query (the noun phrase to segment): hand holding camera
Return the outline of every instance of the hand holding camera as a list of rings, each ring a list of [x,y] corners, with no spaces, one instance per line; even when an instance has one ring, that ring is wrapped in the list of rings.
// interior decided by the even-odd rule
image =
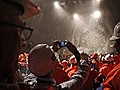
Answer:
[[[76,45],[74,45],[69,41],[68,40],[62,41],[55,40],[53,43],[53,49],[56,53],[60,48],[65,47],[67,47],[69,51],[73,53],[75,56],[78,63],[80,59],[81,59],[80,54],[76,47],[74,46]]]
[[[67,41],[62,41],[56,40],[54,41],[53,42],[53,50],[56,52],[61,48],[66,46],[67,45]]]
[[[73,55],[76,51],[77,53],[77,48],[70,42],[67,40],[62,41],[56,40],[53,42],[53,49],[55,52],[59,50],[59,49],[63,47],[67,47],[69,51],[73,53]]]
[[[66,41],[59,41],[58,47],[61,47],[59,48],[64,47],[65,47],[67,43]]]

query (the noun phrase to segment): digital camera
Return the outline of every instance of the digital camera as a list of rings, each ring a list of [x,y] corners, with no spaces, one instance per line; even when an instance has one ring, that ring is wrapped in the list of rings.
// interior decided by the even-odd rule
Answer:
[[[66,44],[66,42],[64,41],[60,41],[59,44],[60,47],[64,47]]]

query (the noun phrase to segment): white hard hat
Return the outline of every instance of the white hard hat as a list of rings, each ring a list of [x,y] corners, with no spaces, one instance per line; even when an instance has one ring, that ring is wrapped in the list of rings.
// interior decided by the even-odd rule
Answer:
[[[70,58],[69,63],[74,64],[78,63],[77,62],[77,61],[74,55],[73,54]]]
[[[54,70],[55,66],[55,62],[56,58],[53,51],[52,50],[49,45],[45,44],[39,44],[37,45],[30,51],[28,59],[28,65],[29,69],[34,75],[38,76],[42,76],[46,75]]]
[[[114,29],[114,33],[112,37],[111,36],[110,40],[115,40],[120,39],[120,21],[115,27]]]
[[[107,54],[104,59],[106,60],[104,61],[113,61],[113,59],[111,55],[109,54]]]

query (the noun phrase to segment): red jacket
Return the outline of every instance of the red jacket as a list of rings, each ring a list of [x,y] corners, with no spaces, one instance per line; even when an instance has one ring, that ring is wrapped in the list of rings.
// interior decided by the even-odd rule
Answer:
[[[109,63],[109,64],[106,63],[102,65],[99,70],[100,76],[101,74],[104,75],[106,78],[107,74],[116,66],[112,63]]]
[[[57,86],[58,84],[63,82],[69,80],[69,78],[66,72],[60,68],[58,67],[56,67],[54,72],[53,73],[53,77],[56,81]]]
[[[120,54],[116,55],[113,57],[113,58],[115,62],[116,65],[120,63]]]
[[[103,90],[120,90],[120,64],[119,64],[111,70],[108,74],[103,84]]]
[[[82,87],[82,90],[92,90],[93,86],[93,84],[95,80],[99,73],[97,72],[99,71],[91,70],[89,74],[89,76],[85,83]]]
[[[57,85],[55,85],[54,80],[53,78],[46,78],[40,77],[42,78],[39,77],[37,81],[38,81],[36,85],[35,84],[35,88],[32,89],[35,90],[83,90],[81,88],[82,86],[86,81],[89,75],[90,69],[90,67],[84,62],[86,61],[83,61],[80,63],[80,67],[82,67],[77,69],[77,70],[68,81],[63,82]]]
[[[70,77],[77,71],[78,67],[78,66],[75,65],[75,66],[67,68],[66,71],[67,75]]]

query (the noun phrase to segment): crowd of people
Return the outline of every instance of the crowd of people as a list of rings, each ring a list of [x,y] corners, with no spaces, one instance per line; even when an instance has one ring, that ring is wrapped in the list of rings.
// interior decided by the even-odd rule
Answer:
[[[105,54],[101,53],[100,54],[96,52],[95,52],[91,54],[90,55],[86,53],[83,50],[80,54],[81,56],[81,60],[85,60],[86,62],[89,66],[91,70],[90,71],[88,78],[89,76],[89,78],[82,88],[82,90],[102,90],[103,88],[103,86],[105,79],[110,71],[116,66],[117,66],[118,62],[119,62],[117,57],[116,59],[116,55],[108,53],[103,53]],[[72,55],[66,56],[68,58],[64,59],[66,58],[59,60],[61,59],[58,59],[56,65],[55,64],[55,69],[53,73],[52,78],[54,78],[56,82],[57,86],[58,85],[63,82],[68,81],[75,73],[79,67],[77,63],[77,61],[75,55],[70,54]],[[24,78],[24,82],[28,84],[32,87],[37,83],[37,77],[34,73],[34,76],[33,74],[29,72]],[[36,56],[39,56],[37,63],[39,63],[40,59],[41,58],[40,53],[36,53],[36,55],[34,56],[31,57],[38,57]],[[46,61],[45,64],[46,65],[42,64],[44,66],[39,67],[42,69],[43,69],[42,67],[46,66],[48,61]],[[29,55],[26,56],[27,60],[26,58],[27,62],[28,60]],[[35,60],[35,58],[34,59],[33,63],[32,61],[32,66]],[[26,62],[28,67],[28,64],[29,64],[31,63]],[[25,71],[25,72],[29,70],[28,68]],[[21,60],[25,60],[23,56],[23,59]],[[38,64],[34,64],[36,65],[32,67],[34,67]],[[21,61],[21,62],[22,63],[24,61]],[[46,54],[48,52],[47,50]],[[46,57],[45,55],[44,59]],[[24,64],[25,66],[27,65],[25,64]],[[23,65],[20,66],[23,67]],[[30,58],[31,56],[30,54]]]
[[[120,27],[120,23],[119,23],[115,26],[113,35],[110,39],[110,40],[115,42],[114,45],[117,51],[117,54],[109,53],[102,54],[95,52],[89,55],[83,51],[79,52],[74,44],[67,40],[66,40],[60,44],[62,42],[58,40],[53,41],[52,45],[44,44],[40,44],[36,45],[27,53],[20,54],[22,48],[30,37],[32,33],[33,29],[30,28],[25,26],[25,19],[30,17],[38,13],[39,13],[39,11],[38,7],[31,3],[30,1],[26,0],[0,0],[0,11],[2,12],[0,15],[0,43],[1,41],[0,48],[0,82],[0,90],[120,90],[120,84],[119,86],[120,78]],[[72,54],[68,58],[61,60],[60,61],[58,51],[65,46]],[[27,31],[31,33],[26,35],[23,31]]]

